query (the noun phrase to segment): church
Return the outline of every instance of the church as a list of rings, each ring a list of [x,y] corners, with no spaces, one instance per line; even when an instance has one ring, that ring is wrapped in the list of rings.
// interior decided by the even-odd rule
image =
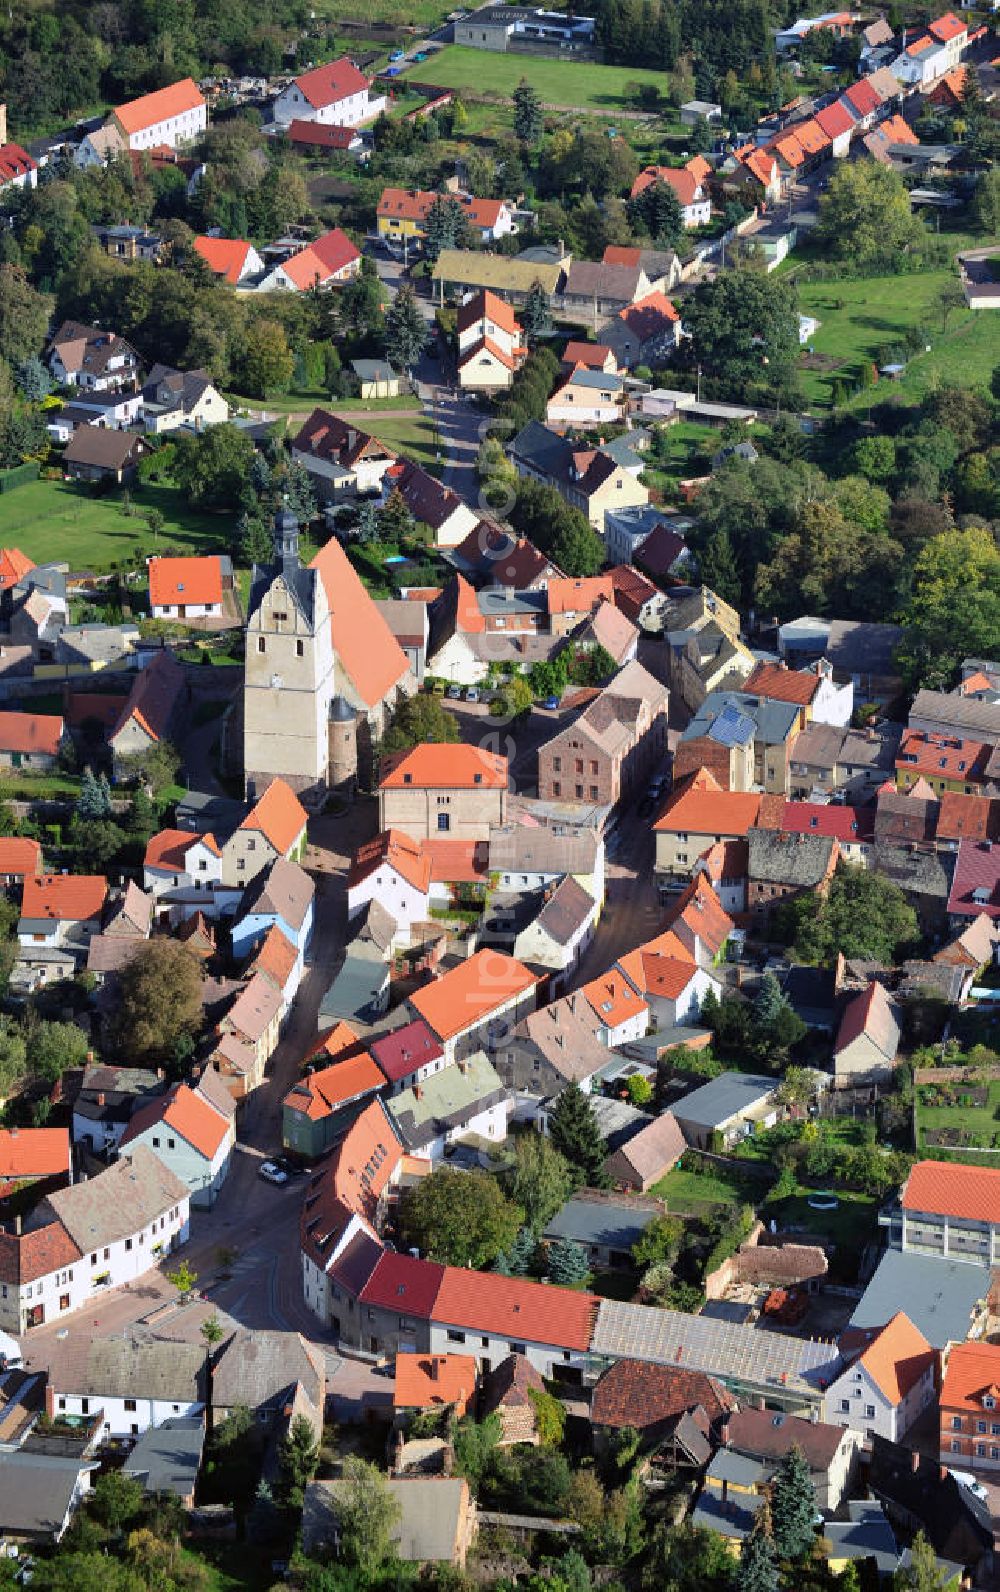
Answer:
[[[407,659],[336,538],[331,538],[307,567],[300,562],[298,521],[284,508],[275,518],[273,561],[254,567],[248,608],[243,713],[243,764],[246,796],[253,801],[279,775],[310,805],[320,806],[330,790],[348,791],[371,778],[373,745],[380,739],[398,702],[417,688]]]

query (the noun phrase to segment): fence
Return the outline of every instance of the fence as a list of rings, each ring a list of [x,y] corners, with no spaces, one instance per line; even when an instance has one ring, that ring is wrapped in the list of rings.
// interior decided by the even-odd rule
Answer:
[[[0,472],[0,495],[13,490],[22,485],[38,479],[40,465],[36,462],[27,462]]]

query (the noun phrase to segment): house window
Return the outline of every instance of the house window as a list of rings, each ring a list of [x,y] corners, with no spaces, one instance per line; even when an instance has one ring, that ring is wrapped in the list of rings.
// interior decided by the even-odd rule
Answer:
[[[159,1137],[154,1136],[152,1140],[152,1144],[154,1148],[160,1148],[160,1141]]]
[[[527,1352],[527,1348],[525,1343],[521,1343],[512,1341],[509,1344],[510,1353],[518,1353],[524,1356]]]
[[[557,756],[553,758],[552,762],[553,772],[561,772],[561,758]]]
[[[448,1329],[447,1336],[448,1340],[454,1342],[461,1343],[465,1343],[465,1336],[464,1332],[459,1331],[452,1329]]]
[[[846,1413],[850,1413],[850,1400],[846,1398],[841,1398],[840,1405],[841,1412]]]
[[[64,1311],[70,1308],[70,1295],[67,1293],[59,1296],[59,1310]]]
[[[304,657],[304,642],[300,639],[296,641],[296,656],[300,658]]]
[[[953,1430],[962,1431],[962,1419],[959,1415],[952,1416],[952,1426]]]
[[[89,1414],[89,1398],[85,1397],[80,1400],[81,1412],[83,1415]]]
[[[561,796],[561,786],[560,782],[554,782],[552,787],[554,796],[557,797]]]
[[[977,1432],[985,1434],[987,1430],[987,1423],[984,1421],[977,1421],[977,1427],[976,1425]]]
[[[995,1408],[995,1400],[992,1395],[987,1395],[984,1399],[983,1403],[985,1408],[991,1410]]]
[[[170,1137],[167,1141],[167,1148],[173,1150],[176,1146],[176,1142],[174,1138]]]
[[[440,811],[437,815],[437,828],[439,832],[448,832],[450,829],[450,814]]]
[[[131,1251],[132,1247],[132,1238],[126,1238],[125,1243],[125,1247],[126,1251]]]
[[[592,785],[590,788],[590,799],[596,801],[598,798],[598,786]]]
[[[876,1413],[874,1405],[866,1405],[865,1414],[867,1419],[873,1419]]]
[[[135,1412],[137,1409],[137,1402],[133,1399],[124,1399],[124,1409],[129,1412]]]
[[[257,641],[257,650],[259,654],[264,654],[266,651],[266,637],[260,636]]]
[[[961,1453],[961,1443],[954,1440],[951,1443],[951,1452],[956,1453]]]

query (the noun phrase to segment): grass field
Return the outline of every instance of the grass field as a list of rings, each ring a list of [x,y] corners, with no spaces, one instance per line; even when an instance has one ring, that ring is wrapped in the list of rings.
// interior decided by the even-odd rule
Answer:
[[[700,1213],[710,1204],[736,1205],[747,1199],[747,1191],[742,1182],[721,1172],[704,1174],[685,1171],[676,1166],[648,1191],[652,1196],[663,1199],[671,1213]]]
[[[529,81],[546,104],[571,106],[583,111],[614,111],[630,108],[625,93],[626,86],[639,82],[652,83],[664,91],[668,85],[665,74],[651,69],[615,67],[490,53],[459,46],[448,46],[431,59],[412,68],[410,73],[418,82],[510,98],[523,77]]]
[[[231,393],[226,395],[230,403],[244,409],[256,411],[262,409],[278,416],[307,415],[318,405],[334,412],[361,410],[382,411],[410,410],[419,408],[419,402],[411,392],[395,398],[371,399],[332,399],[328,391],[320,388],[312,388],[270,398],[264,401]]]
[[[855,1266],[860,1252],[875,1234],[875,1219],[879,1202],[867,1195],[840,1187],[836,1189],[838,1204],[836,1210],[816,1210],[808,1204],[809,1196],[819,1192],[826,1192],[800,1185],[796,1193],[783,1200],[768,1203],[763,1210],[764,1219],[776,1218],[781,1228],[802,1231],[819,1239],[833,1241],[839,1252],[853,1258]]]
[[[853,378],[858,365],[914,325],[926,329],[930,350],[911,359],[901,380],[891,384],[891,390],[909,402],[918,402],[935,382],[956,380],[966,385],[987,386],[998,356],[996,331],[982,315],[965,309],[952,311],[944,333],[936,300],[944,284],[955,277],[945,269],[909,275],[880,277],[859,280],[799,284],[800,311],[818,316],[822,323],[811,344],[816,353],[839,361],[844,374]],[[801,371],[803,387],[809,407],[829,407],[835,369]],[[857,395],[852,404],[863,405],[886,393],[886,384]]]
[[[0,545],[16,546],[37,562],[67,560],[71,570],[105,570],[114,562],[135,562],[145,554],[175,546],[191,553],[224,549],[231,536],[230,516],[201,514],[187,506],[178,490],[169,487],[139,486],[132,490],[132,505],[138,510],[156,508],[164,515],[164,525],[155,539],[139,514],[126,517],[121,513],[119,494],[93,497],[87,488],[60,481],[39,480],[0,496]]]
[[[924,1134],[929,1130],[954,1129],[967,1135],[972,1146],[991,1149],[996,1134],[1000,1131],[1000,1082],[991,1082],[988,1086],[988,1101],[985,1107],[962,1103],[963,1094],[971,1101],[970,1091],[964,1091],[961,1083],[944,1086],[952,1090],[959,1103],[952,1105],[929,1106],[921,1100],[922,1089],[918,1090],[916,1121],[919,1148],[925,1145]]]

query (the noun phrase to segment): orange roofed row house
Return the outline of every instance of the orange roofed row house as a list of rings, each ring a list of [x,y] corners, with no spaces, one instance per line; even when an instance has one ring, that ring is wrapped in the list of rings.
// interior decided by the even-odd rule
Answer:
[[[461,840],[488,840],[490,829],[505,823],[509,777],[508,758],[473,745],[424,743],[384,760],[379,787],[379,828],[400,830],[413,841],[446,838]]]
[[[939,1399],[940,1443],[939,1453],[941,1464],[960,1469],[1000,1470],[1000,1344],[969,1341],[952,1344],[947,1351]]]

